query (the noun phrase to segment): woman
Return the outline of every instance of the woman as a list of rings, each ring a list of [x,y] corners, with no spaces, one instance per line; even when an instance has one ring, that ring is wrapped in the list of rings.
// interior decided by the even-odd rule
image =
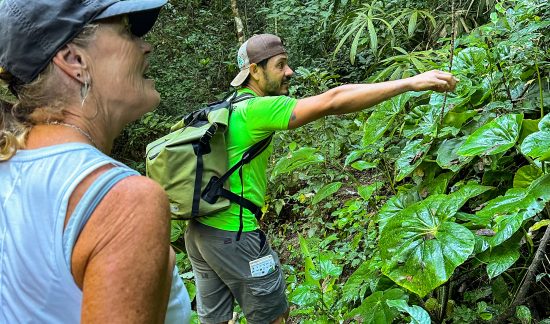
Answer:
[[[162,189],[155,183],[107,156],[115,138],[127,124],[158,106],[159,97],[153,82],[144,76],[148,65],[146,57],[152,47],[139,38],[151,28],[165,0],[102,0],[88,1],[56,0],[3,0],[0,4],[0,76],[18,100],[14,105],[3,103],[0,112],[0,254],[0,323],[72,323],[76,322],[127,323],[189,322],[190,305],[189,298],[175,267],[174,253],[169,245],[170,219],[167,199]]]

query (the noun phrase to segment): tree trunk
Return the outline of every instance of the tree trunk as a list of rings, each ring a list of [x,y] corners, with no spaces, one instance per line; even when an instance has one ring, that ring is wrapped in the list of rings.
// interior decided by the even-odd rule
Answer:
[[[245,36],[244,33],[242,20],[240,17],[239,11],[238,9],[237,0],[231,0],[231,5],[234,18],[236,27],[237,36],[239,43],[239,44],[243,44],[245,40]]]

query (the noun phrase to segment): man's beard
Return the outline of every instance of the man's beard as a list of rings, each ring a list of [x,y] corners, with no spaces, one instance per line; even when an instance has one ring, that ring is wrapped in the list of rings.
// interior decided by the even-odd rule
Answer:
[[[279,82],[272,80],[268,79],[266,90],[266,95],[271,96],[286,95],[290,94],[288,89],[290,81],[290,78],[286,77]],[[286,85],[286,89],[284,89],[285,84]]]

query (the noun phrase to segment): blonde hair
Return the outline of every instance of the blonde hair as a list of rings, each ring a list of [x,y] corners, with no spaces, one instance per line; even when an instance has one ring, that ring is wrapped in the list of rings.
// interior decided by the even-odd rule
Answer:
[[[63,82],[51,61],[46,68],[40,73],[36,79],[27,84],[23,84],[6,70],[0,69],[0,81],[9,84],[10,91],[17,97],[16,103],[11,103],[0,99],[0,162],[8,160],[20,149],[24,148],[27,136],[33,125],[62,120],[64,115],[64,104],[68,102],[70,93],[62,86]],[[93,39],[97,28],[96,23],[85,26],[81,33],[70,42],[82,48],[86,48]]]

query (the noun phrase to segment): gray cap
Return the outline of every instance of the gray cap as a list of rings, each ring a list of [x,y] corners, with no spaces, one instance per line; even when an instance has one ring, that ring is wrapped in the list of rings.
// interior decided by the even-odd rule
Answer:
[[[96,20],[127,14],[132,31],[136,36],[143,36],[153,27],[161,8],[168,0],[16,0],[0,0],[0,69],[4,69],[24,83],[32,82],[48,64],[58,51],[80,33],[87,24]]]
[[[264,60],[279,54],[286,53],[281,40],[279,37],[271,34],[262,34],[253,36],[243,43],[239,49],[237,56],[237,60],[240,71],[238,75],[232,80],[231,85],[235,87],[240,86],[245,81],[249,74],[249,68],[251,63],[258,63]]]

